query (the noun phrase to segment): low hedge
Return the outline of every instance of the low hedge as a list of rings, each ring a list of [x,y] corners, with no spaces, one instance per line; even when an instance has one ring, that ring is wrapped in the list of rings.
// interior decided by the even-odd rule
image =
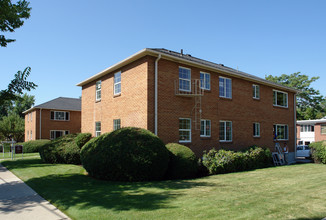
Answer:
[[[42,161],[46,163],[75,164],[81,164],[80,155],[80,149],[77,145],[75,140],[77,136],[77,134],[69,134],[56,139],[49,142],[39,148],[39,151]]]
[[[23,152],[26,153],[35,153],[39,152],[39,148],[46,144],[50,142],[51,141],[46,139],[42,139],[40,140],[33,140],[22,143],[18,143],[15,145],[23,145]]]
[[[218,151],[215,149],[210,150],[208,153],[204,152],[202,164],[208,169],[210,174],[219,174],[226,173],[243,171],[261,168],[268,167],[272,165],[272,158],[271,153],[269,149],[264,149],[257,147],[247,149],[249,150],[242,152],[237,152],[225,150],[220,150]]]
[[[182,179],[191,178],[195,177],[198,170],[198,161],[193,151],[189,148],[183,145],[182,145],[175,143],[170,143],[166,145],[166,146],[169,151],[170,159],[169,165],[168,169],[166,173],[166,179]]]
[[[85,144],[81,151],[81,157],[82,163],[89,175],[99,179],[118,181],[142,181],[159,180],[163,179],[165,173],[168,167],[169,157],[168,151],[163,142],[155,135],[149,131],[144,129],[132,127],[127,127],[104,134],[91,140]]]
[[[315,163],[321,163],[326,164],[326,141],[321,141],[319,142],[314,142],[309,145],[311,149],[312,157]]]

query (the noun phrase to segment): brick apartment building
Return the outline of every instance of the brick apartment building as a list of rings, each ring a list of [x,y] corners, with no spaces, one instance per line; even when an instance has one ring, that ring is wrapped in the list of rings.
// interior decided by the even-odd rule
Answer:
[[[163,49],[150,49],[146,48],[114,65],[81,82],[77,86],[82,86],[82,132],[89,132],[96,136],[122,127],[133,126],[145,128],[158,135],[165,143],[178,142],[190,147],[198,156],[202,155],[203,151],[214,147],[237,150],[253,145],[268,147],[274,151],[275,142],[288,145],[292,157],[293,156],[296,135],[295,102],[296,90],[292,89],[222,65],[196,58],[190,55]]]
[[[323,119],[309,120],[303,120],[297,121],[297,144],[300,145],[308,145],[313,142],[317,142],[319,141],[326,140],[326,118],[321,118]]]
[[[48,102],[35,106],[30,109],[23,112],[25,115],[25,141],[41,139],[54,139],[69,133],[80,133],[81,129],[81,99],[59,97]]]

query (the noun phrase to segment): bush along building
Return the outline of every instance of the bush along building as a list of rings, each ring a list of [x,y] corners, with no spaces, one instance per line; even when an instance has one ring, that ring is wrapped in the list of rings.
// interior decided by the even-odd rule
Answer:
[[[295,96],[298,91],[234,69],[185,54],[163,49],[150,49],[146,48],[89,78],[76,85],[82,87],[82,132],[89,132],[96,136],[122,127],[133,126],[147,129],[158,135],[166,143],[176,142],[190,147],[198,157],[202,155],[204,150],[215,148],[220,149],[240,150],[253,145],[270,148],[274,152],[274,147],[277,142],[282,146],[287,145],[290,152],[288,156],[294,158],[294,148],[296,141]]]
[[[81,129],[81,99],[60,97],[36,106],[35,106],[30,109],[23,112],[25,115],[25,141],[35,140],[42,139],[54,139],[70,133],[80,133]]]

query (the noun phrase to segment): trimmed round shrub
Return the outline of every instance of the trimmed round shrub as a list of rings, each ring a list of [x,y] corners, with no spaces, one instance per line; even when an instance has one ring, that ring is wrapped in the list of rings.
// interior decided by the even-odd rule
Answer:
[[[318,142],[314,142],[309,145],[311,149],[312,157],[315,163],[321,163],[326,164],[326,141],[320,141]]]
[[[166,174],[166,178],[169,179],[182,179],[191,178],[195,177],[198,170],[198,162],[196,157],[193,151],[189,148],[183,145],[182,145],[175,143],[170,143],[166,145],[166,146],[170,153],[170,160],[168,169]]]
[[[119,181],[140,181],[159,180],[163,179],[165,173],[168,167],[169,158],[169,154],[163,142],[155,135],[149,131],[144,129],[132,127],[126,127],[100,136],[92,139],[84,145],[81,151],[81,160],[84,167],[90,176],[101,179]]]
[[[76,138],[75,141],[76,145],[81,149],[92,137],[92,134],[90,133],[79,133]]]
[[[50,140],[47,140],[43,139],[41,140],[33,140],[22,143],[18,143],[15,145],[23,145],[23,152],[26,153],[35,153],[39,152],[39,148],[46,144],[50,142]]]
[[[42,161],[46,163],[50,163],[71,164],[81,164],[80,155],[80,149],[75,142],[76,134],[69,134],[56,139],[51,141],[41,147],[40,147],[39,151]]]

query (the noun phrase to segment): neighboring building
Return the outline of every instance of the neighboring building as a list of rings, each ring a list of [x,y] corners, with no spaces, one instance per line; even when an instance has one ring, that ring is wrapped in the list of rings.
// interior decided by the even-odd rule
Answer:
[[[319,141],[326,140],[326,118],[322,118],[324,119],[309,120],[305,120],[297,121],[297,144],[300,145],[309,145],[310,143]]]
[[[69,133],[80,133],[81,127],[81,99],[59,97],[48,102],[35,106],[30,109],[23,112],[25,115],[25,141],[41,139],[54,139]]]
[[[267,147],[274,151],[274,146],[276,141],[283,145],[287,144],[294,159],[295,131],[295,95],[298,91],[228,67],[196,58],[190,55],[163,49],[144,49],[76,85],[82,87],[82,132],[89,132],[96,136],[122,127],[133,126],[145,128],[158,135],[165,143],[178,142],[190,147],[199,157],[205,150],[209,150],[214,147],[236,150],[242,149],[252,145]]]

